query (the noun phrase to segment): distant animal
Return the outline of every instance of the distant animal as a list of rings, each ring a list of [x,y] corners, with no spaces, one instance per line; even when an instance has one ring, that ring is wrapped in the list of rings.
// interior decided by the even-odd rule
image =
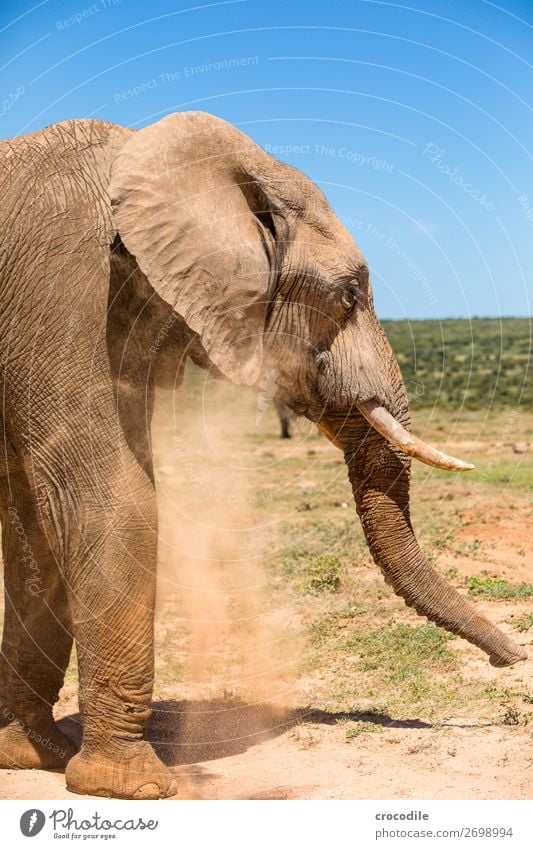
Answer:
[[[274,402],[280,425],[280,439],[290,439],[292,436],[292,428],[293,424],[298,418],[294,412],[281,400],[275,399]]]

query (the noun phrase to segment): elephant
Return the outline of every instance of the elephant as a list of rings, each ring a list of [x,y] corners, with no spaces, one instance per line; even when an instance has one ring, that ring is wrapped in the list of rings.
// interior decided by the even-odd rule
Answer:
[[[278,399],[274,399],[274,403],[280,424],[280,439],[288,439],[292,438],[292,424],[296,417],[289,407],[282,401]]]
[[[175,779],[145,738],[153,686],[153,631],[157,549],[157,518],[150,431],[155,386],[179,386],[187,358],[216,376],[255,390],[266,375],[273,379],[276,398],[312,422],[343,454],[356,508],[372,557],[395,593],[420,615],[484,650],[494,666],[507,666],[526,658],[526,652],[483,616],[430,566],[416,540],[408,509],[411,458],[446,470],[463,471],[473,467],[440,451],[412,434],[406,393],[399,367],[375,313],[368,266],[354,239],[335,216],[321,190],[301,172],[273,158],[238,128],[207,112],[176,112],[138,131],[98,120],[70,120],[34,133],[0,142],[3,244],[0,252],[3,444],[0,499],[5,576],[5,616],[0,663],[0,768],[65,768],[66,786],[72,792],[120,798],[165,798],[176,793]],[[74,639],[76,645],[83,740],[79,752],[57,727],[51,713],[62,686]]]

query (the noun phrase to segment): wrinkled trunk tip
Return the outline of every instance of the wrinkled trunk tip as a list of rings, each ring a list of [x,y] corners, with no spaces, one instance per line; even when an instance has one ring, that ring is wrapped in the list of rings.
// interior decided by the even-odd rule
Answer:
[[[489,657],[489,663],[494,667],[501,668],[514,665],[516,663],[524,661],[528,659],[528,653],[522,646],[514,645],[515,653],[508,653],[496,655],[492,653]]]

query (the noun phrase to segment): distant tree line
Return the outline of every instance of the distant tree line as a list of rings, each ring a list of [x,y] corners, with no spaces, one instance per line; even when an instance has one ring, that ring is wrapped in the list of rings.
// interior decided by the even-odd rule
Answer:
[[[445,409],[455,409],[462,406],[468,409],[508,408],[533,409],[533,357],[532,353],[533,319],[522,318],[468,319],[383,321],[382,323],[400,365],[413,408],[438,406]]]

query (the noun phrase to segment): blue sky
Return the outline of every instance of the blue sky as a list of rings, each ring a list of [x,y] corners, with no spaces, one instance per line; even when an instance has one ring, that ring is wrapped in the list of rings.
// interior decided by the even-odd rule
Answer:
[[[1,138],[26,133],[72,117],[93,117],[140,128],[171,112],[186,109],[203,109],[237,124],[255,140],[307,174],[319,184],[369,260],[378,312],[382,318],[531,315],[533,252],[533,165],[532,160],[533,6],[529,0],[447,0],[405,0],[405,4],[370,0],[259,3],[251,0],[218,3],[123,0],[39,0],[5,0],[0,11],[0,36],[2,45]]]

